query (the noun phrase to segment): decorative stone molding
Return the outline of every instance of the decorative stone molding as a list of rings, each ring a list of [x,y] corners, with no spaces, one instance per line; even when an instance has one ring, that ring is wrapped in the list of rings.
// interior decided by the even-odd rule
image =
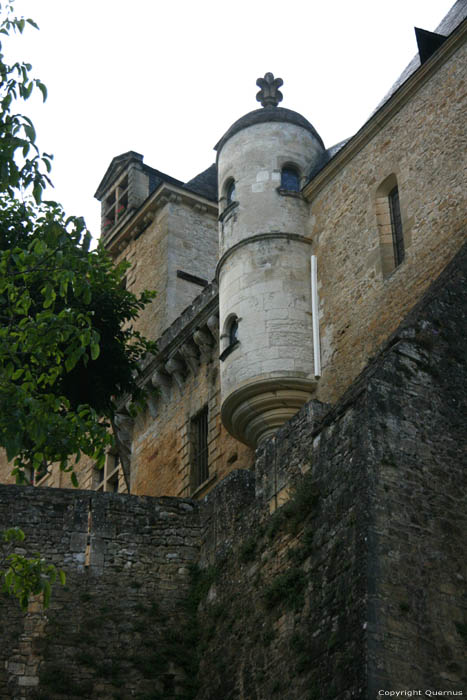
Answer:
[[[304,405],[312,396],[318,383],[314,380],[298,377],[276,377],[278,378],[255,379],[233,391],[223,402],[221,414],[223,424],[231,434],[242,442],[254,448],[259,444],[270,437]]]
[[[235,252],[244,246],[264,240],[276,240],[282,238],[292,241],[300,241],[311,246],[313,243],[312,239],[307,238],[300,234],[287,232],[267,232],[253,235],[245,238],[229,248],[226,251],[219,260],[216,270],[216,279],[218,282],[220,271],[226,260]]]
[[[277,107],[279,103],[283,98],[283,96],[279,89],[283,84],[283,80],[280,78],[275,78],[272,73],[269,72],[265,74],[264,78],[257,78],[256,85],[262,89],[256,95],[257,101],[260,101],[263,107]]]

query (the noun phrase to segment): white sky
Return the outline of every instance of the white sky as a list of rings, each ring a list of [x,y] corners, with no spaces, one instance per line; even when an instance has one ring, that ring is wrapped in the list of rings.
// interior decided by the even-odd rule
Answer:
[[[22,111],[34,120],[40,149],[54,154],[53,181],[56,189],[47,196],[63,203],[68,214],[84,215],[93,235],[99,235],[100,205],[92,197],[112,158],[131,149],[144,155],[144,163],[186,182],[215,161],[214,145],[236,119],[261,105],[256,100],[256,78],[270,71],[284,79],[282,106],[301,112],[314,125],[328,147],[355,133],[361,126],[417,51],[413,26],[434,30],[455,0],[235,0],[165,0],[16,0],[16,14],[33,18],[40,26],[39,32],[30,27],[20,39],[3,43],[9,57],[33,63],[33,74],[46,84],[50,95],[44,106],[32,98]]]

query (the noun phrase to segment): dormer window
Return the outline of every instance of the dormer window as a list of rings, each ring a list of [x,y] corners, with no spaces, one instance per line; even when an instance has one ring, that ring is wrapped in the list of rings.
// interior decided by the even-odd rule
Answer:
[[[117,185],[113,191],[108,196],[105,200],[103,208],[104,210],[103,231],[105,235],[124,215],[128,208],[128,176],[125,176]]]
[[[281,173],[281,182],[280,189],[289,192],[300,192],[300,177],[298,169],[291,165],[287,165],[282,168]]]

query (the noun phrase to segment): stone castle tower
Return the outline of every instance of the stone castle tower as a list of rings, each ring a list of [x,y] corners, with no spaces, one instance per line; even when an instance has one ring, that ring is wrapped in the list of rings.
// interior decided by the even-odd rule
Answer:
[[[346,141],[326,149],[312,125],[298,113],[279,107],[281,80],[268,73],[258,81],[262,107],[237,120],[217,143],[217,161],[186,184],[143,163],[143,156],[132,151],[114,158],[96,191],[102,206],[102,240],[113,260],[129,262],[125,286],[134,293],[153,287],[159,293],[138,319],[138,330],[157,341],[158,350],[142,367],[141,381],[150,394],[146,410],[134,416],[122,400],[116,421],[117,448],[109,452],[104,471],[80,461],[80,489],[15,487],[6,461],[0,467],[0,528],[22,526],[31,553],[39,551],[67,573],[67,588],[56,587],[50,609],[45,612],[35,603],[24,617],[15,602],[0,596],[0,679],[0,699],[269,700],[374,700],[381,697],[462,696],[467,686],[466,550],[465,389],[466,228],[465,147],[467,3],[458,0],[435,32],[419,32],[419,52],[360,131]],[[50,472],[35,486],[70,486],[62,473]]]
[[[220,206],[218,279],[221,338],[221,354],[222,420],[231,434],[252,447],[269,437],[311,397],[315,386],[313,359],[310,275],[311,239],[306,236],[308,225],[308,206],[299,192],[310,172],[323,157],[325,149],[321,139],[311,124],[297,112],[278,107],[282,80],[268,73],[256,83],[262,88],[257,97],[262,102],[263,108],[249,113],[234,123],[217,144],[218,185]]]

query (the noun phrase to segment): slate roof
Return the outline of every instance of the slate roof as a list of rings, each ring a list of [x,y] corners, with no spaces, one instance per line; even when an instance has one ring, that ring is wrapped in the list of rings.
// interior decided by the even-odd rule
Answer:
[[[217,167],[215,163],[208,168],[186,183],[183,187],[188,190],[200,195],[210,200],[217,202],[218,198]]]
[[[457,0],[435,30],[436,33],[448,36],[467,18],[467,4],[466,0]],[[375,109],[370,115],[367,121],[380,109],[385,105],[385,104],[415,71],[421,66],[419,53],[417,53],[398,78]],[[352,137],[350,137],[327,149],[323,154],[322,158],[314,166],[308,177],[308,182],[341,150]]]
[[[183,186],[183,182],[175,178],[153,168],[147,165],[143,165],[144,170],[149,174],[149,195],[153,192],[164,182],[175,185],[181,187]]]
[[[252,125],[260,123],[273,122],[286,122],[296,124],[308,130],[315,138],[324,150],[324,145],[321,138],[318,133],[309,121],[299,113],[289,109],[278,107],[266,107],[249,112],[235,122],[231,126],[215,146],[214,148],[219,154],[226,141],[239,131]]]
[[[434,31],[440,35],[449,36],[462,22],[467,16],[467,4],[466,0],[457,0],[438,26]],[[420,66],[420,55],[417,53],[410,62],[372,113],[370,117],[378,111],[402,85]]]

